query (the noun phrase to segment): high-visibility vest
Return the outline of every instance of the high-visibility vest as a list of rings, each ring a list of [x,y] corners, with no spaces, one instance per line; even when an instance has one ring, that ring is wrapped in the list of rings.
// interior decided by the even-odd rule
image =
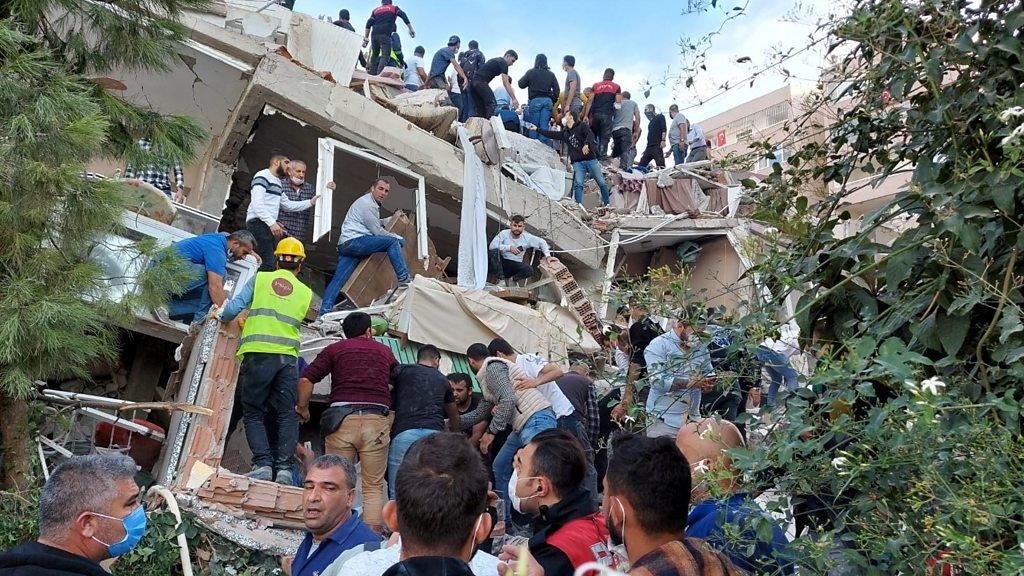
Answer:
[[[299,328],[309,309],[312,298],[312,290],[299,281],[290,270],[277,270],[272,272],[258,272],[255,279],[253,300],[241,336],[241,344],[238,351],[239,358],[246,353],[260,353],[283,354],[297,356],[300,344]]]

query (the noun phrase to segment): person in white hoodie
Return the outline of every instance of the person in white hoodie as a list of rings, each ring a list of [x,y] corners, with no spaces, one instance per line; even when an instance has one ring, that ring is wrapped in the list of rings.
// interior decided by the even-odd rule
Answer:
[[[791,366],[790,359],[799,352],[799,328],[793,320],[780,327],[780,335],[778,339],[769,337],[764,340],[757,350],[756,357],[762,362],[770,377],[770,383],[766,399],[765,406],[769,409],[773,408],[780,386],[784,385],[786,392],[793,392],[798,386],[798,372]]]
[[[286,177],[289,164],[288,156],[275,151],[271,157],[269,167],[256,173],[252,180],[250,188],[250,201],[246,216],[246,227],[256,239],[258,252],[262,261],[260,271],[273,271],[275,259],[274,254],[278,241],[287,235],[285,228],[276,221],[281,209],[296,212],[313,208],[319,197],[319,193],[308,200],[294,201],[285,196],[281,179]]]

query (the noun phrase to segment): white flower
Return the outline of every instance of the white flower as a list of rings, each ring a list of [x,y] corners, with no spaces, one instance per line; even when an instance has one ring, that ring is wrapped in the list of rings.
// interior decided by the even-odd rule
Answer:
[[[848,465],[848,459],[842,456],[839,456],[832,459],[831,463],[833,467],[837,470],[841,470]]]
[[[940,393],[941,389],[946,387],[946,384],[937,377],[932,377],[921,382],[921,390],[937,396]]]
[[[1024,116],[1024,107],[1019,106],[1015,106],[1005,110],[999,114],[999,118],[1002,122],[1007,123],[1010,119],[1015,118],[1020,116]]]
[[[693,471],[698,473],[705,474],[709,471],[708,459],[704,459],[695,463],[693,466]]]

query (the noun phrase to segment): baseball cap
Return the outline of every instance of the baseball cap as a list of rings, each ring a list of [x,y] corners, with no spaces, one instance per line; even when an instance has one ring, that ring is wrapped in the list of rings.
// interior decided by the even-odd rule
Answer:
[[[448,42],[448,46],[452,46],[461,44],[461,41],[459,37],[460,36],[454,35],[450,37]]]

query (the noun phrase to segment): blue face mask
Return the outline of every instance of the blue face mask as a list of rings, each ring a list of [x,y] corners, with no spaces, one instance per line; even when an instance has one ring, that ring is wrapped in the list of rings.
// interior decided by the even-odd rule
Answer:
[[[139,505],[136,509],[132,511],[129,515],[123,518],[117,518],[98,513],[94,513],[95,515],[109,519],[119,521],[122,523],[125,533],[124,538],[120,541],[112,544],[108,544],[94,537],[93,539],[106,546],[110,556],[115,558],[124,555],[137,545],[145,533],[147,525],[147,517],[143,506]]]

